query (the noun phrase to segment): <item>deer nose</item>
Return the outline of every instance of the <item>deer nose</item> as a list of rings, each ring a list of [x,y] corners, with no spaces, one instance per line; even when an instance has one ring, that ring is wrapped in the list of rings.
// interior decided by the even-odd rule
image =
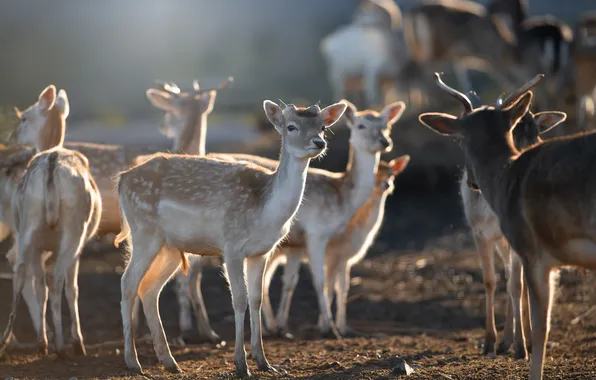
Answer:
[[[316,138],[312,140],[313,144],[318,148],[321,149],[325,148],[326,144],[325,141],[319,138]]]
[[[388,148],[390,146],[390,142],[385,138],[381,138],[380,142],[381,144],[384,148]]]

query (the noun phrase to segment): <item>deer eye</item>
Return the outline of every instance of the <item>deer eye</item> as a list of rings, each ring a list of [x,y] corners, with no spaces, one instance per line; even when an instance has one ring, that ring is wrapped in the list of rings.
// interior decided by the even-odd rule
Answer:
[[[321,127],[321,131],[325,131],[327,128],[328,127],[324,125]]]
[[[290,131],[296,131],[297,129],[298,128],[294,125],[288,125],[287,130]]]
[[[357,126],[359,127],[357,128],[361,130],[366,128],[366,126],[362,124],[360,124]]]

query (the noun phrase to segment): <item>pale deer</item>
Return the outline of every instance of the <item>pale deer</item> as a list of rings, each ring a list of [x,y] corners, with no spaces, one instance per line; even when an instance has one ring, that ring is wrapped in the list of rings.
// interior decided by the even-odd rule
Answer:
[[[62,324],[61,300],[64,290],[70,311],[72,346],[76,355],[86,355],[80,324],[78,309],[78,276],[79,260],[84,244],[96,233],[101,216],[101,195],[90,173],[87,158],[78,152],[62,148],[63,136],[54,135],[54,147],[46,145],[47,149],[35,155],[36,149],[23,146],[1,147],[0,152],[0,186],[2,190],[0,200],[0,219],[9,226],[15,234],[16,246],[12,247],[7,256],[14,269],[12,307],[7,326],[0,344],[0,356],[10,342],[18,304],[22,294],[29,295],[28,306],[38,337],[39,352],[47,355],[48,345],[46,331],[46,308],[49,288],[56,351],[59,356],[66,356]],[[51,112],[56,105],[56,90],[54,86],[48,86],[48,93],[40,105],[40,112]],[[64,131],[65,118],[61,118],[62,126],[60,130]],[[46,274],[49,280],[46,286]]]
[[[442,113],[423,113],[419,118],[422,124],[440,134],[457,138],[464,154],[465,163],[472,173],[485,199],[498,218],[501,230],[509,243],[521,259],[524,269],[525,281],[529,294],[532,334],[532,355],[530,377],[534,380],[542,378],[546,344],[550,328],[550,315],[554,293],[552,281],[558,268],[562,266],[575,266],[596,269],[596,246],[593,187],[590,177],[595,168],[594,146],[596,134],[586,133],[565,137],[552,138],[519,151],[513,146],[511,130],[529,110],[533,95],[529,89],[537,84],[544,75],[538,75],[495,107],[485,106],[474,109],[466,96],[444,84],[439,74],[435,74],[440,87],[456,98],[464,105],[465,113],[461,118]]]
[[[480,257],[486,299],[485,332],[483,355],[495,356],[496,330],[494,312],[494,299],[496,283],[494,252],[497,251],[504,264],[507,280],[507,290],[509,297],[506,316],[504,334],[496,350],[497,355],[506,353],[514,341],[514,358],[519,359],[525,359],[526,351],[524,347],[524,337],[526,342],[526,347],[530,347],[530,327],[527,294],[523,284],[521,262],[517,254],[510,252],[510,248],[499,227],[499,220],[485,200],[478,188],[472,175],[464,168],[460,182],[460,191],[465,217],[472,231],[474,241]],[[540,134],[551,129],[565,120],[565,114],[560,112],[543,112],[535,114],[528,112],[513,130],[513,141],[516,148],[523,149],[540,142]],[[467,96],[475,107],[480,107],[482,103],[475,93],[468,93]]]
[[[327,66],[329,79],[335,99],[347,98],[349,92],[356,92],[362,89],[364,93],[364,101],[360,106],[373,107],[379,103],[380,87],[395,87],[395,82],[407,60],[406,48],[402,33],[401,12],[398,5],[392,0],[366,0],[361,4],[356,13],[352,23],[342,26],[321,40],[320,49]]]
[[[593,104],[596,98],[596,11],[592,11],[582,14],[576,25],[575,32],[575,37],[572,48],[573,73],[572,73],[575,92],[575,99],[577,100],[576,109],[578,122],[580,129],[589,129],[593,121]]]
[[[189,269],[184,252],[203,255],[222,255],[231,289],[236,331],[234,358],[237,373],[245,376],[249,374],[244,347],[244,317],[248,303],[251,319],[251,351],[259,369],[273,370],[263,352],[260,311],[262,294],[263,274],[268,256],[286,235],[302,200],[309,161],[325,151],[324,131],[340,119],[346,108],[345,103],[336,103],[321,110],[317,105],[302,109],[291,105],[283,109],[267,99],[263,104],[266,115],[282,137],[281,157],[277,169],[272,171],[245,161],[230,161],[194,156],[160,154],[120,175],[118,190],[122,212],[122,230],[115,240],[115,245],[128,238],[132,251],[122,279],[122,315],[125,344],[124,354],[127,367],[137,372],[142,372],[136,353],[131,319],[136,295],[140,296],[159,360],[169,371],[181,371],[171,354],[159,317],[158,300],[161,289],[183,262],[183,270]]]

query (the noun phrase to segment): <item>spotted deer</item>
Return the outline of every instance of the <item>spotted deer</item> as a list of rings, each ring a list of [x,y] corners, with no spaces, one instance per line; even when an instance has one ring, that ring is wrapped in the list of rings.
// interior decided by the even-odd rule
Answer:
[[[494,252],[498,253],[504,264],[507,280],[507,290],[509,297],[505,323],[504,334],[496,350],[497,355],[506,353],[514,341],[514,358],[519,359],[525,359],[526,351],[524,347],[524,338],[526,347],[530,347],[530,326],[527,293],[524,286],[522,276],[522,264],[517,254],[511,253],[510,248],[500,229],[498,218],[487,203],[478,188],[472,175],[464,168],[460,182],[460,191],[465,217],[471,229],[477,250],[480,257],[486,299],[485,332],[483,355],[494,356],[496,339],[497,334],[494,315],[494,298],[496,283]],[[540,135],[558,125],[565,120],[566,115],[561,112],[543,112],[535,114],[529,111],[520,121],[513,130],[512,135],[515,148],[523,149],[542,141]],[[473,106],[479,107],[483,104],[474,92],[466,94]],[[498,101],[502,102],[506,98],[500,97]]]
[[[590,174],[596,169],[593,146],[596,142],[596,133],[582,133],[565,137],[552,138],[519,151],[513,145],[512,130],[529,110],[533,96],[530,89],[542,80],[543,75],[538,75],[512,94],[498,106],[485,106],[474,108],[466,96],[442,83],[440,75],[434,74],[440,87],[459,100],[465,109],[464,115],[457,117],[442,113],[424,113],[419,116],[420,122],[439,134],[457,138],[464,154],[465,162],[488,204],[498,217],[501,231],[521,260],[530,302],[532,353],[530,379],[537,380],[542,378],[545,353],[550,326],[550,315],[554,293],[552,280],[560,266],[575,266],[596,269],[596,244],[593,187]]]
[[[387,197],[394,192],[394,180],[408,165],[411,156],[403,155],[389,162],[381,161],[378,168],[375,181],[375,186],[366,202],[354,215],[341,235],[334,237],[329,243],[326,253],[327,298],[331,304],[335,295],[336,303],[336,313],[335,322],[339,332],[343,335],[349,334],[351,329],[347,325],[347,300],[350,284],[350,272],[352,267],[363,259],[374,240],[383,222],[385,204]]]
[[[282,136],[281,158],[276,170],[272,171],[246,161],[231,161],[195,156],[159,154],[120,175],[118,190],[122,212],[122,231],[115,240],[116,245],[128,238],[132,250],[122,280],[122,315],[125,344],[124,354],[127,367],[136,372],[142,372],[136,353],[132,325],[132,315],[135,298],[139,295],[153,337],[155,351],[161,363],[170,371],[181,372],[180,368],[172,356],[162,327],[158,309],[158,298],[164,284],[182,264],[183,271],[189,270],[185,252],[203,255],[222,255],[230,285],[234,310],[236,334],[234,356],[236,371],[243,376],[249,375],[244,346],[244,320],[247,303],[251,318],[251,351],[259,369],[274,370],[267,360],[263,350],[260,312],[264,269],[268,256],[286,235],[302,200],[310,159],[319,156],[325,149],[324,131],[340,119],[347,106],[343,103],[333,104],[321,110],[317,105],[301,108],[290,105],[283,109],[267,99],[263,104],[266,116]],[[192,219],[192,224],[183,222]]]
[[[98,188],[91,175],[87,158],[78,152],[62,148],[63,135],[55,134],[53,139],[55,146],[46,145],[44,150],[36,154],[36,149],[20,145],[0,148],[0,219],[10,227],[15,235],[16,245],[12,247],[7,256],[14,269],[12,306],[8,323],[0,344],[0,356],[10,343],[18,305],[21,295],[25,296],[38,338],[39,353],[48,354],[48,343],[46,333],[46,308],[49,290],[56,350],[60,357],[67,356],[62,329],[61,297],[64,290],[70,311],[72,346],[76,355],[86,355],[80,324],[78,308],[78,276],[79,260],[84,244],[96,233],[101,216],[101,198]],[[56,88],[50,85],[39,106],[39,112],[55,112],[56,102]],[[65,118],[61,118],[62,131],[64,131]]]

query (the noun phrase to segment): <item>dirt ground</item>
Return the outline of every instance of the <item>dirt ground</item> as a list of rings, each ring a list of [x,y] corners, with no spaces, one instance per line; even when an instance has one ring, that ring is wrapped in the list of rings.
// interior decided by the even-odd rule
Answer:
[[[379,237],[365,260],[353,269],[348,318],[350,324],[365,336],[340,340],[321,340],[314,331],[318,312],[316,300],[307,267],[302,268],[300,282],[294,298],[290,321],[296,340],[266,338],[265,350],[271,363],[286,371],[286,376],[256,371],[254,362],[248,362],[255,377],[311,379],[389,379],[397,376],[393,370],[402,358],[416,371],[408,378],[419,379],[525,379],[529,372],[528,362],[513,360],[511,354],[491,359],[480,355],[484,323],[484,293],[481,274],[472,241],[462,219],[457,193],[450,187],[441,195],[395,193],[388,201],[386,219]],[[133,378],[124,366],[120,311],[120,275],[124,268],[120,251],[107,247],[102,250],[85,250],[80,276],[80,312],[88,356],[65,361],[51,352],[47,357],[39,357],[33,349],[12,349],[0,363],[0,378],[37,379],[99,378],[122,379]],[[593,274],[566,269],[561,276],[552,319],[552,327],[545,369],[545,379],[584,379],[596,377],[596,311],[573,326],[569,322],[593,306]],[[212,268],[204,275],[203,294],[214,328],[228,342],[222,348],[209,343],[171,348],[185,374],[170,375],[158,364],[151,343],[137,341],[140,360],[147,376],[156,379],[182,378],[221,379],[233,377],[233,313],[229,295],[219,268]],[[169,285],[161,295],[161,315],[169,339],[177,336],[176,300]],[[35,335],[25,307],[21,304],[15,332],[20,343],[35,343]],[[6,324],[11,297],[11,281],[0,278],[0,327]],[[501,332],[505,313],[505,285],[501,269],[497,293],[497,325]],[[279,299],[280,279],[278,273],[271,287],[274,307]],[[0,270],[5,273],[11,272],[3,259]],[[250,351],[247,322],[247,351]]]

